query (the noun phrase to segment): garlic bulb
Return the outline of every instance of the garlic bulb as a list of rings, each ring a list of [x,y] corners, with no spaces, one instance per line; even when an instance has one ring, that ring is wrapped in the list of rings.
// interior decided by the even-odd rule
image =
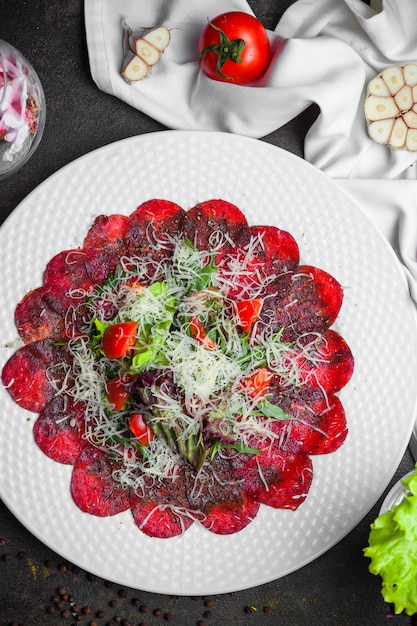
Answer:
[[[403,66],[392,66],[385,69],[368,83],[364,109],[367,122],[368,135],[377,143],[386,144],[393,148],[417,151],[417,64],[408,64]]]

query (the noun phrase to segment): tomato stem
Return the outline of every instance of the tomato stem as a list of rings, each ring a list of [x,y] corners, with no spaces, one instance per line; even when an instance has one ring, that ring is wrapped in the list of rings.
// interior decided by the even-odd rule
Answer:
[[[200,57],[200,62],[208,52],[212,52],[217,55],[216,68],[218,74],[223,78],[228,80],[232,78],[222,73],[223,65],[229,60],[239,64],[243,61],[242,56],[245,46],[245,41],[242,39],[238,39],[230,40],[222,30],[210,22],[209,25],[219,32],[219,42],[220,43],[206,46],[201,52]]]

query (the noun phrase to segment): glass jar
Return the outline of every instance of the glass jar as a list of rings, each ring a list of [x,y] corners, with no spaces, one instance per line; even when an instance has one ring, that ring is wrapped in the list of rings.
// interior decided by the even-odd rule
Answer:
[[[18,50],[6,42],[0,39],[0,180],[15,172],[26,163],[38,146],[44,130],[46,116],[45,97],[40,80],[33,67]]]
[[[414,469],[408,473],[396,483],[393,486],[386,496],[381,506],[380,515],[392,509],[393,506],[399,505],[403,501],[404,497],[408,493],[402,481],[410,476],[414,473]]]

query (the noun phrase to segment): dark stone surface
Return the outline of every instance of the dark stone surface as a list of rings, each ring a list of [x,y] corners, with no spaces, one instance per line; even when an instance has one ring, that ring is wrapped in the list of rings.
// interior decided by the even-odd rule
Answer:
[[[380,580],[368,573],[368,563],[361,553],[367,542],[370,523],[378,513],[382,497],[366,517],[337,545],[312,563],[292,574],[257,588],[208,598],[178,598],[118,587],[74,567],[41,543],[24,528],[4,505],[0,503],[0,624],[24,624],[28,626],[68,624],[157,624],[170,623],[183,626],[232,624],[243,625],[321,626],[325,625],[352,626],[409,625],[412,621],[405,616],[393,616],[380,595]],[[36,154],[19,172],[0,183],[0,218],[2,223],[25,196],[55,171],[83,154],[122,138],[165,129],[162,125],[114,98],[99,91],[90,76],[83,23],[83,4],[81,0],[0,0],[0,37],[17,47],[34,65],[44,86],[47,102],[47,123],[43,139]],[[318,112],[312,107],[290,123],[262,139],[302,156],[303,136]],[[250,6],[267,27],[273,28],[291,0],[249,0]],[[390,484],[392,484],[414,466],[408,451]]]

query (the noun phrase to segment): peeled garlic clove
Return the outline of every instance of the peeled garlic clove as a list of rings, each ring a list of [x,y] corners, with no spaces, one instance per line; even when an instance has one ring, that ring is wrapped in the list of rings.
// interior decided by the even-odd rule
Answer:
[[[165,27],[161,26],[161,27],[154,28],[147,31],[142,35],[143,39],[144,39],[156,48],[161,52],[165,50],[170,42],[171,36],[170,31]]]
[[[408,128],[413,129],[417,129],[417,113],[413,110],[411,110],[405,113],[404,112],[403,118]]]
[[[408,128],[406,124],[403,119],[400,117],[395,120],[389,142],[392,147],[396,148],[400,148],[404,147],[406,139]]]
[[[128,51],[125,55],[123,62],[121,74],[124,79],[129,82],[135,82],[147,77],[150,73],[150,68],[141,58],[136,55],[131,51]]]
[[[403,87],[405,83],[402,68],[397,66],[393,66],[385,69],[382,73],[382,77],[388,88],[391,94],[394,95]]]
[[[417,83],[417,65],[415,64],[408,64],[403,67],[404,74],[404,78],[407,85],[412,86],[416,85]]]
[[[385,120],[375,121],[369,125],[368,130],[369,135],[375,142],[384,144],[388,143],[394,123],[394,119],[390,118]]]
[[[394,99],[400,111],[408,111],[414,104],[412,95],[412,91],[409,85],[404,85],[398,92],[394,97]]]
[[[375,121],[397,116],[399,114],[399,110],[393,98],[391,97],[382,97],[371,95],[365,100],[365,114],[367,119],[371,121]]]
[[[406,148],[411,151],[417,151],[417,130],[411,129],[409,129],[407,133],[406,144]]]
[[[381,76],[377,76],[371,80],[368,84],[368,90],[369,94],[372,94],[378,96],[391,96],[388,88]]]
[[[138,56],[150,66],[155,65],[159,61],[161,53],[152,45],[146,41],[142,38],[138,38],[135,43],[135,52],[137,56]]]

